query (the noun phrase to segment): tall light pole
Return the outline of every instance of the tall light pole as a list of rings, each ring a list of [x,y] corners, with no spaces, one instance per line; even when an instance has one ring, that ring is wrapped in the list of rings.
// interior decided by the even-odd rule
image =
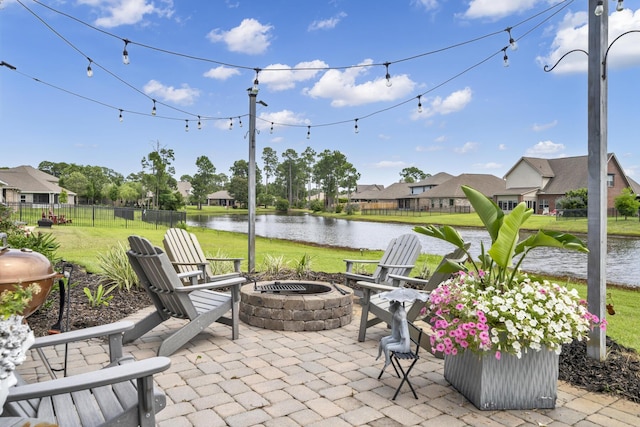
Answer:
[[[248,266],[248,273],[255,273],[255,227],[256,205],[256,162],[255,158],[256,144],[256,100],[258,92],[258,82],[256,77],[254,84],[251,88],[247,89],[249,97],[249,150],[248,173]],[[267,106],[263,101],[259,101],[260,105]]]
[[[587,245],[589,249],[587,271],[588,310],[600,318],[605,318],[606,286],[607,228],[607,109],[608,96],[605,55],[607,51],[608,39],[608,0],[589,0],[588,21],[588,210],[588,230]],[[587,343],[587,353],[589,357],[602,361],[606,359],[606,333],[599,328],[594,328]]]

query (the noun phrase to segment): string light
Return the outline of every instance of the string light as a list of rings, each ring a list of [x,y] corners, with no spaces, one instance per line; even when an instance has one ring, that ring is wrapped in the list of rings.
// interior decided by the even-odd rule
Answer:
[[[355,121],[354,131],[356,134],[359,133],[358,120],[358,118],[356,118]]]
[[[230,122],[229,123],[229,129],[230,131],[233,130],[233,119],[231,118],[229,118]]]
[[[616,8],[616,11],[620,12],[620,11],[624,10],[624,0],[618,0]]]
[[[600,16],[603,14],[604,10],[603,0],[598,0],[597,4],[595,8],[594,13],[596,16]]]
[[[516,51],[518,48],[518,46],[516,40],[512,37],[511,30],[513,28],[509,27],[505,30],[508,32],[509,38],[509,44],[512,51]]]
[[[186,124],[185,125],[185,132],[188,132],[189,130],[189,120],[187,119],[185,119]]]
[[[311,126],[307,126],[308,129],[306,138],[309,139],[310,139],[310,130]]]
[[[503,59],[503,65],[504,67],[508,67],[509,65],[509,59],[506,52],[507,52],[507,47],[504,47],[502,50],[504,54]]]
[[[270,130],[270,134],[273,134],[274,128],[274,124],[275,123],[271,122]]]
[[[423,95],[418,95],[418,109],[418,113],[422,113],[423,111],[423,109],[421,101],[421,96]]]
[[[241,118],[242,117],[238,116],[238,120],[239,124],[238,126],[241,128],[243,127]]]
[[[391,87],[392,86],[391,77],[389,71],[389,67],[390,63],[388,62],[386,62],[382,65],[385,65],[386,71],[385,80],[386,78],[386,85],[387,87]]]
[[[259,81],[258,76],[259,78],[259,73],[261,70],[260,68],[256,68],[254,69],[255,73],[255,78],[253,84],[252,91],[257,94],[259,89]]]
[[[153,103],[153,107],[151,113],[152,116],[156,116],[156,100],[154,99],[152,99]]]
[[[123,122],[123,110],[121,109],[119,109],[119,121],[122,122]]]
[[[89,78],[93,76],[93,71],[91,66],[92,60],[89,58],[87,58],[89,62],[88,66],[87,67],[87,75]]]
[[[198,114],[198,120],[197,124],[198,130],[201,130],[202,129],[201,118]]]
[[[122,55],[123,62],[126,66],[127,65],[130,63],[129,56],[127,49],[127,45],[128,45],[130,41],[127,39],[123,39],[124,43],[124,47]]]

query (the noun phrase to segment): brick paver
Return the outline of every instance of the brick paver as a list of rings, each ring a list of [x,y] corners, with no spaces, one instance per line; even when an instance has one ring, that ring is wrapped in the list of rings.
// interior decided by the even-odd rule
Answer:
[[[611,427],[640,425],[640,405],[617,397],[588,392],[563,382],[559,383],[556,409],[547,410],[509,411],[479,411],[443,379],[443,361],[435,358],[425,352],[412,372],[412,382],[419,397],[415,399],[406,384],[395,401],[390,400],[400,380],[389,371],[378,381],[382,361],[376,361],[378,340],[390,332],[382,326],[369,329],[366,342],[358,343],[359,306],[355,303],[352,323],[339,329],[314,332],[272,331],[241,324],[239,340],[231,341],[229,326],[214,324],[172,356],[172,368],[155,376],[155,385],[167,394],[167,407],[157,414],[158,425],[163,427],[196,426],[311,426],[316,427],[367,426],[463,426],[467,425],[506,426],[542,425]],[[160,341],[173,329],[180,325],[181,321],[169,320],[135,342],[125,347],[125,351],[140,359],[154,356]],[[94,369],[106,359],[97,349],[105,346],[103,342],[92,341],[70,346],[69,356],[74,359],[72,373]],[[31,358],[18,368],[28,380],[47,378],[38,357],[34,351]],[[46,350],[53,360],[61,360],[59,351]],[[133,321],[147,315],[149,308],[130,317]]]

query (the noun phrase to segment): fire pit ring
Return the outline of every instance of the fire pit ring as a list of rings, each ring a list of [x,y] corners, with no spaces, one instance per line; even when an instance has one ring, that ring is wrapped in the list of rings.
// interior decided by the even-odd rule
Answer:
[[[268,281],[246,284],[241,288],[240,319],[251,326],[274,330],[297,331],[316,331],[333,329],[347,325],[351,322],[353,293],[351,289],[343,286],[336,286],[325,282],[288,280],[282,281]]]

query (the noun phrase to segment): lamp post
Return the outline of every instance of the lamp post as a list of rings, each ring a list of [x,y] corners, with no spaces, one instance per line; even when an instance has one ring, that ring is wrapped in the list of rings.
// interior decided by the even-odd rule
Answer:
[[[589,0],[588,21],[588,181],[588,228],[587,245],[589,249],[587,269],[588,310],[600,318],[605,318],[606,287],[607,227],[607,116],[608,89],[606,75],[602,67],[607,67],[605,54],[608,43],[608,1],[596,0]],[[606,333],[599,328],[594,328],[587,343],[587,353],[589,357],[602,361],[606,359]]]
[[[256,101],[258,90],[258,82],[256,78],[253,86],[247,90],[249,97],[249,150],[248,173],[248,266],[248,273],[255,273],[255,226],[256,204],[256,162],[255,158],[256,144],[256,104],[257,102],[264,106],[268,106],[264,101]]]

